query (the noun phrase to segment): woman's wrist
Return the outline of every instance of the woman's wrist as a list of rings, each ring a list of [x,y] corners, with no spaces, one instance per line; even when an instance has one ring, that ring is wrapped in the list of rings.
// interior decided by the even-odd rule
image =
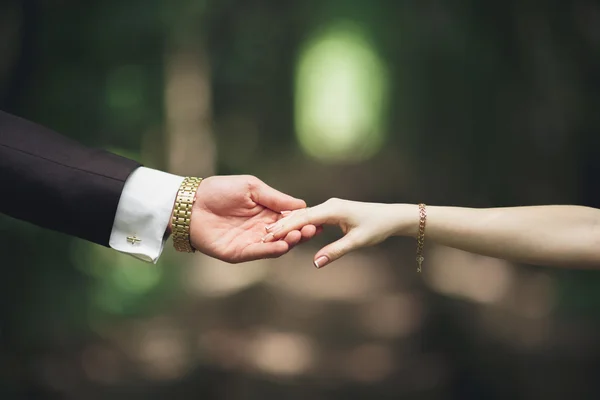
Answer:
[[[390,204],[390,218],[393,223],[393,236],[402,236],[415,238],[418,236],[419,224],[419,206],[416,204]]]

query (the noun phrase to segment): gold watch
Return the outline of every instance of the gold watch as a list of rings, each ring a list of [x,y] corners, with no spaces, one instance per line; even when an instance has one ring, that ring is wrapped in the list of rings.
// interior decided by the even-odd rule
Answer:
[[[177,194],[172,220],[172,235],[174,248],[178,251],[191,253],[195,252],[190,240],[190,228],[192,209],[194,203],[196,199],[196,192],[203,178],[191,177],[186,177],[182,183]]]

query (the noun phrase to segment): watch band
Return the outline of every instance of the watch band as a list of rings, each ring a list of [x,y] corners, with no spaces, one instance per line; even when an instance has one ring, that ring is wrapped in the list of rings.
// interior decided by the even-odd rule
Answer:
[[[174,248],[178,251],[191,253],[195,252],[190,240],[190,228],[192,209],[194,203],[196,199],[196,192],[203,178],[191,177],[186,177],[182,183],[177,194],[172,220],[172,235]]]

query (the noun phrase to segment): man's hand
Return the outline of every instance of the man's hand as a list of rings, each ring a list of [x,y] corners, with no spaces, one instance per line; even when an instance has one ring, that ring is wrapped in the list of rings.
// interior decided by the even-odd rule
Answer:
[[[302,240],[310,239],[316,234],[317,228],[313,225],[307,225],[298,230],[290,231],[282,240],[264,243],[262,239],[266,232],[265,227],[281,218],[281,211],[292,210],[307,207],[305,202],[282,193],[268,186],[256,177],[245,175],[241,176],[215,176],[204,179],[197,190],[196,199],[192,210],[190,232],[192,246],[206,255],[231,263],[237,263],[265,258],[275,258],[287,253],[291,248]]]

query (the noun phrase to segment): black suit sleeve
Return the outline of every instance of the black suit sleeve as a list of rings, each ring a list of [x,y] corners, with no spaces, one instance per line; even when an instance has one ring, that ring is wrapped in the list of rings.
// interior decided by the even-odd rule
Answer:
[[[103,245],[108,246],[110,236],[120,196],[127,178],[141,164],[105,151],[86,147],[39,125],[0,111],[0,212],[18,219],[30,222],[39,226],[61,232]]]

